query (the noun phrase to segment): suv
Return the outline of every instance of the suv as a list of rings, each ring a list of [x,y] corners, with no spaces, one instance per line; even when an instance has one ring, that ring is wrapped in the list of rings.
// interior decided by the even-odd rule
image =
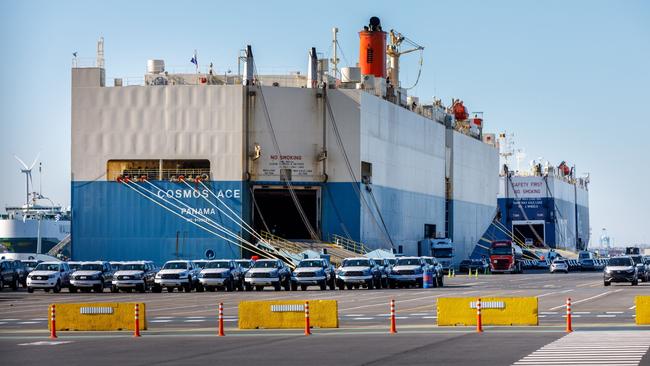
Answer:
[[[134,289],[142,293],[146,292],[148,288],[153,287],[156,270],[155,265],[150,261],[136,261],[132,262],[121,262],[119,270],[115,272],[113,281],[112,282],[111,291],[115,293],[123,290],[130,292]]]
[[[422,257],[425,262],[428,266],[432,276],[433,276],[433,283],[434,287],[444,287],[444,270],[441,264],[433,257]]]
[[[550,273],[561,272],[569,273],[569,266],[566,260],[560,258],[556,258],[551,264],[549,268],[550,272]]]
[[[646,265],[645,265],[643,256],[639,255],[630,255],[630,258],[633,260],[638,272],[638,277],[640,281],[647,281],[647,276]]]
[[[357,257],[353,258],[347,258],[343,260],[341,266],[337,269],[336,278],[337,287],[341,290],[345,288],[349,289],[356,288],[363,286],[369,289],[377,288],[381,288],[381,273],[380,269],[376,264],[373,259],[364,257]]]
[[[252,267],[254,263],[254,261],[250,259],[238,259],[240,260],[235,260],[236,263],[239,264],[240,267],[242,272],[242,275],[245,275]]]
[[[0,263],[0,291],[6,286],[11,287],[14,291],[18,289],[19,285],[19,278],[18,274],[14,268],[12,261],[8,260],[2,260]]]
[[[199,282],[203,288],[211,292],[218,288],[222,288],[228,291],[232,291],[235,289],[243,290],[244,277],[240,265],[233,260],[229,259],[224,259],[222,260],[215,260],[207,261],[198,276]]]
[[[91,289],[98,293],[103,292],[105,287],[110,287],[112,282],[114,273],[109,262],[103,261],[96,261],[94,262],[82,262],[78,270],[77,270],[71,275],[69,291],[74,293],[79,289],[84,292],[90,292]]]
[[[293,271],[291,279],[291,284],[292,290],[296,290],[299,285],[302,291],[306,290],[309,285],[319,285],[321,290],[326,290],[328,285],[332,291],[335,289],[335,272],[333,267],[326,259],[304,259],[299,262],[297,266]]]
[[[42,289],[46,292],[50,291],[51,288],[54,293],[59,293],[63,287],[69,287],[70,283],[70,270],[66,262],[42,262],[36,266],[34,270],[27,276],[27,290],[29,293],[33,293],[35,289]]]
[[[635,264],[632,258],[628,256],[612,257],[604,271],[604,286],[610,286],[612,282],[630,282],[632,286],[638,285],[639,279],[638,267]]]
[[[165,263],[161,269],[155,276],[154,285],[152,289],[153,292],[161,292],[164,286],[168,292],[172,292],[176,287],[180,291],[191,292],[194,287],[198,288],[198,273],[192,261],[186,260],[173,260]]]
[[[399,257],[389,274],[388,281],[389,287],[393,289],[397,287],[407,287],[411,285],[415,285],[422,288],[423,280],[423,270],[428,267],[423,258],[417,257]]]
[[[26,287],[27,276],[29,272],[26,266],[19,260],[15,259],[16,260],[11,261],[18,275],[19,283],[24,287]]]
[[[273,285],[275,290],[279,291],[283,285],[286,291],[290,290],[291,284],[291,274],[290,270],[281,260],[275,259],[263,259],[255,262],[252,268],[245,274],[245,286],[247,291],[251,291],[254,285],[257,291],[261,291],[267,285]]]

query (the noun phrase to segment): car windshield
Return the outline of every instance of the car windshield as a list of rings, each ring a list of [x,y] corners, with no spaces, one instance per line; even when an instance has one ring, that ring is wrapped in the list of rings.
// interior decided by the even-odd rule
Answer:
[[[451,258],[453,254],[453,250],[450,248],[439,248],[433,250],[433,256],[437,258]]]
[[[609,261],[608,265],[611,266],[631,266],[632,264],[632,260],[629,258],[611,258]]]
[[[219,261],[215,262],[207,262],[204,268],[230,268],[230,262],[226,261]]]
[[[563,260],[556,260],[552,263],[557,264],[564,264],[567,263]]]
[[[81,264],[79,263],[69,263],[68,265],[71,270],[75,270],[80,268]]]
[[[187,269],[188,266],[186,262],[168,262],[164,264],[163,269]]]
[[[203,269],[206,266],[207,262],[203,261],[195,261],[194,263],[196,267]]]
[[[398,267],[400,265],[404,266],[407,265],[411,266],[416,265],[420,265],[420,260],[416,258],[411,258],[409,259],[398,259],[397,262]]]
[[[250,268],[251,266],[251,262],[246,260],[242,261],[237,261],[238,265],[239,263],[241,267],[246,268]]]
[[[583,260],[582,263],[585,264],[592,264],[595,262],[591,259],[585,259],[587,260]]]
[[[37,271],[58,271],[59,269],[59,264],[47,263],[40,263],[42,264],[38,264],[35,269]]]
[[[277,262],[275,261],[258,261],[254,264],[253,268],[276,268],[277,266]]]
[[[28,267],[32,267],[31,268],[35,267],[38,263],[37,261],[23,261],[23,264]]]
[[[389,264],[394,265],[397,263],[397,259],[391,258],[392,259],[388,259]]]
[[[511,255],[512,253],[512,248],[509,246],[497,246],[491,248],[491,254],[496,255]]]
[[[323,265],[322,261],[318,260],[304,260],[306,261],[301,261],[298,265],[299,268],[312,267],[322,267]]]
[[[120,270],[126,271],[129,270],[145,271],[144,264],[122,264]]]
[[[82,264],[79,268],[80,270],[93,271],[101,271],[103,270],[103,266],[100,264]]]
[[[342,266],[345,267],[351,267],[355,266],[366,267],[370,266],[370,261],[367,259],[347,259],[343,261]]]

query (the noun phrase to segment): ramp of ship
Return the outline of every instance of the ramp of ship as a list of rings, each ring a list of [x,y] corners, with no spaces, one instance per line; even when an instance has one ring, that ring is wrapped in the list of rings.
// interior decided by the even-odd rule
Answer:
[[[291,241],[264,231],[260,234],[266,243],[258,242],[258,247],[264,247],[266,252],[272,253],[276,252],[281,253],[283,257],[288,258],[295,264],[303,258],[303,253],[307,253],[310,251],[318,253],[322,253],[326,252],[330,257],[330,262],[334,265],[339,265],[345,258],[362,256],[369,251],[363,244],[335,235],[330,238],[331,242],[317,241]]]

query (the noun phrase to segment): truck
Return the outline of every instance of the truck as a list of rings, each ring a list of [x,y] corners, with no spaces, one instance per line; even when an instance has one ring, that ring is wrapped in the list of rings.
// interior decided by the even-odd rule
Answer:
[[[626,255],[640,255],[640,248],[636,247],[626,247],[625,250]]]
[[[454,251],[453,242],[448,238],[429,238],[418,241],[418,256],[433,257],[441,264],[444,272],[448,273],[453,265]]]
[[[510,241],[493,241],[491,244],[489,253],[490,257],[490,270],[494,273],[523,273],[523,251],[518,245],[514,244]]]

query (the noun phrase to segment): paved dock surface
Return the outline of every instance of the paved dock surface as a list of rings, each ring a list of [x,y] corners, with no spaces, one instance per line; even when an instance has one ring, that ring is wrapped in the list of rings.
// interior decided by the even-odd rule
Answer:
[[[45,363],[55,359],[68,364],[117,365],[172,364],[216,361],[225,362],[298,365],[332,363],[351,365],[372,364],[407,365],[431,363],[465,365],[553,364],[555,353],[543,352],[543,347],[564,339],[564,305],[567,297],[572,297],[575,335],[569,340],[585,347],[584,361],[577,362],[569,355],[564,355],[561,364],[585,364],[589,353],[600,355],[606,360],[620,353],[616,341],[611,341],[612,347],[603,347],[595,341],[599,337],[628,337],[630,344],[638,344],[632,353],[624,353],[623,364],[650,364],[643,339],[650,339],[650,327],[634,326],[634,296],[650,294],[650,284],[602,286],[602,272],[564,274],[530,273],[519,275],[485,275],[475,278],[462,275],[445,279],[445,287],[432,289],[291,291],[176,293],[76,293],[13,292],[6,289],[0,293],[0,353],[5,364],[28,364]],[[476,334],[471,327],[436,327],[436,298],[455,296],[483,297],[498,296],[537,296],[539,300],[540,327],[487,327],[483,334]],[[335,299],[339,305],[340,329],[315,331],[311,337],[305,337],[300,330],[261,330],[243,331],[237,329],[237,305],[239,301],[263,299]],[[126,332],[101,333],[60,332],[57,341],[47,339],[47,311],[49,303],[84,302],[116,302],[141,301],[146,303],[149,329],[136,341]],[[398,335],[388,335],[389,299],[396,299]],[[217,305],[224,302],[226,337],[216,337]]]

